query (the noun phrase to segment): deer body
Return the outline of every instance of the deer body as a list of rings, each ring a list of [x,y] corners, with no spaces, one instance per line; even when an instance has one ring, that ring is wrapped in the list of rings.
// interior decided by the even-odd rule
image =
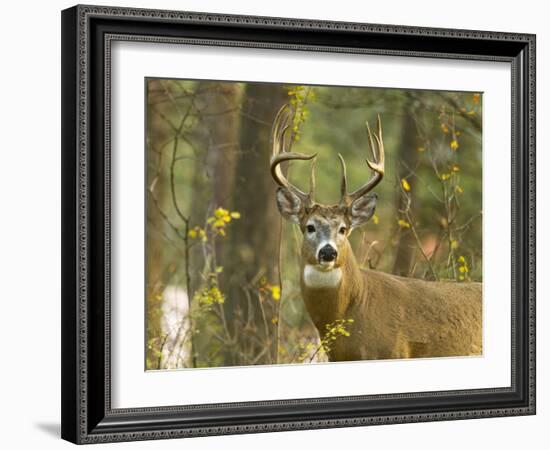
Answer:
[[[310,181],[310,192],[306,194],[291,184],[283,174],[279,166],[283,161],[312,159],[317,155],[307,155],[284,151],[286,132],[291,122],[291,112],[283,107],[275,120],[273,131],[273,155],[271,161],[271,174],[280,186],[277,192],[277,204],[283,217],[299,226],[303,234],[301,258],[301,292],[308,312],[322,339],[326,332],[326,326],[338,320],[352,319],[349,330],[351,336],[338,339],[329,347],[328,357],[333,361],[478,355],[482,353],[482,283],[435,282],[396,276],[373,270],[362,270],[356,260],[348,239],[352,229],[365,224],[374,214],[377,196],[370,192],[381,180],[384,174],[384,152],[381,123],[378,117],[377,133],[373,135],[367,125],[369,143],[375,162],[367,160],[367,164],[374,172],[374,177],[353,193],[347,193],[346,167],[343,158],[339,155],[342,169],[341,200],[338,205],[322,205],[314,202],[313,197],[315,186],[314,169]]]
[[[339,319],[354,319],[349,329],[351,336],[338,339],[328,353],[331,361],[347,361],[381,359],[476,355],[481,354],[482,328],[481,283],[432,282],[396,276],[373,270],[363,270],[358,267],[350,247],[350,253],[342,267],[339,281],[332,286],[322,281],[322,274],[315,278],[305,276],[307,264],[302,264],[301,291],[308,312],[321,336],[326,332],[325,326]],[[325,277],[330,278],[332,273],[326,272]]]

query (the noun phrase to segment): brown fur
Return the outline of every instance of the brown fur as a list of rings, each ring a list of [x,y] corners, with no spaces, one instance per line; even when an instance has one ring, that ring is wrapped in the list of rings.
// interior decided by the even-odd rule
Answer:
[[[309,288],[301,281],[302,294],[308,311],[321,336],[326,332],[325,325],[340,319],[353,319],[350,329],[351,337],[338,337],[329,355],[330,360],[336,361],[476,355],[482,354],[482,305],[481,301],[482,283],[432,282],[396,276],[372,270],[360,270],[347,239],[338,252],[342,270],[342,280],[336,288]],[[303,258],[301,270],[302,278],[307,258]]]

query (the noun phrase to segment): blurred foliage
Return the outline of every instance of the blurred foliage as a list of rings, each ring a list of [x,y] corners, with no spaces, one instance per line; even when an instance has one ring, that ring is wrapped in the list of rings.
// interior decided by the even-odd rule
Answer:
[[[326,336],[319,336],[307,313],[300,296],[299,273],[301,234],[295,226],[282,222],[275,209],[275,185],[269,173],[270,146],[254,145],[270,130],[275,112],[286,100],[295,110],[292,132],[292,151],[318,154],[316,170],[316,202],[331,204],[339,200],[339,168],[336,155],[340,152],[347,162],[350,191],[363,184],[371,174],[364,160],[369,157],[365,122],[374,123],[378,113],[382,120],[386,157],[386,176],[376,190],[379,196],[375,215],[366,227],[355,230],[350,239],[358,260],[363,267],[431,280],[482,281],[482,95],[478,93],[348,87],[273,85],[261,99],[253,96],[255,83],[150,79],[147,85],[147,369],[289,363],[324,362],[334,340],[347,337],[347,322],[328,324]],[[309,185],[310,165],[302,162],[287,167],[289,179],[304,189]],[[262,241],[276,242],[279,251],[264,251],[251,267],[243,267]],[[255,176],[248,176],[245,163],[252,151],[264,164]],[[235,275],[246,270],[245,284]],[[246,205],[246,213],[234,205]]]

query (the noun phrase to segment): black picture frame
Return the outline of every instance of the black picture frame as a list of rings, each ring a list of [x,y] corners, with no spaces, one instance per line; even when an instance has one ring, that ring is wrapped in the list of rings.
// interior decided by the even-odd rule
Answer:
[[[78,5],[62,12],[62,438],[78,444],[89,443],[352,426],[535,414],[535,35],[525,34],[259,17]],[[117,39],[164,43],[189,42],[216,45],[392,55],[510,62],[512,69],[512,212],[512,361],[511,386],[502,388],[304,399],[222,404],[124,409],[112,409],[110,397],[110,190],[109,104],[110,94],[110,43]]]

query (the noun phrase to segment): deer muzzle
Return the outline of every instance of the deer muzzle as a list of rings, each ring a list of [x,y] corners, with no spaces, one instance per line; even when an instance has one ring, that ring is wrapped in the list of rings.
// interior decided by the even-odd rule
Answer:
[[[337,257],[337,251],[332,245],[328,244],[326,244],[319,250],[318,255],[318,260],[320,264],[327,263],[331,263],[335,261]]]

